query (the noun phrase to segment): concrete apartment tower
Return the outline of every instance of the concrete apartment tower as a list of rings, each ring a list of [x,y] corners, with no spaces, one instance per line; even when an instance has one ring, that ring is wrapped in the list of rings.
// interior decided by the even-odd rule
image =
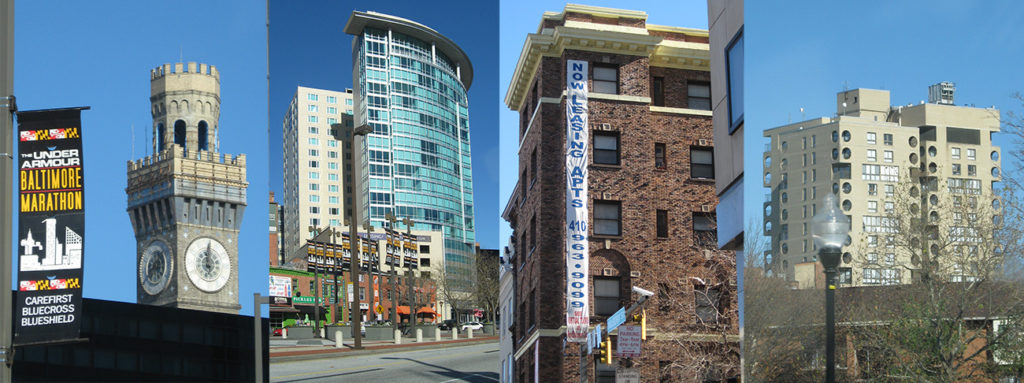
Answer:
[[[351,90],[337,91],[298,86],[283,121],[283,151],[284,198],[281,203],[283,210],[283,240],[284,264],[296,256],[306,257],[295,253],[309,239],[313,238],[313,233],[308,230],[310,226],[322,229],[328,225],[346,231],[342,226],[350,216],[351,202],[344,200],[345,190],[350,185],[342,185],[343,171],[346,161],[346,148],[331,135],[331,124],[339,123],[352,125],[353,102]]]
[[[414,221],[413,230],[441,231],[444,237],[444,272],[452,290],[467,293],[472,290],[475,277],[475,234],[468,98],[467,93],[473,78],[473,70],[469,59],[458,45],[433,29],[410,20],[380,13],[353,11],[345,27],[345,33],[352,35],[354,122],[355,126],[369,125],[373,131],[367,136],[362,166],[365,183],[361,189],[369,198],[361,201],[372,226],[384,228],[392,224],[385,219],[389,212],[399,219],[408,218]],[[393,228],[404,231],[406,226],[399,221]]]
[[[714,382],[740,376],[736,272],[734,252],[719,250],[715,227],[716,199],[711,80],[708,30],[647,24],[645,12],[569,4],[560,12],[544,12],[536,31],[527,35],[505,99],[506,107],[519,113],[518,182],[503,214],[514,230],[509,256],[514,276],[511,373],[515,382],[614,381],[617,368],[636,368],[642,382],[686,381],[695,375]],[[582,294],[588,318],[584,331],[606,323],[618,309],[630,307],[642,297],[631,289],[636,286],[654,293],[645,303],[647,334],[640,357],[613,359],[611,365],[597,362],[598,350],[586,350],[586,343],[569,343],[567,327],[576,324],[568,302]],[[571,168],[586,169],[588,180],[569,186],[567,165],[586,152],[590,159]],[[586,125],[577,126],[580,108],[566,108],[580,100],[579,83],[586,83]],[[589,211],[571,219],[567,200],[576,198],[578,190]],[[585,241],[585,267],[565,250]],[[612,332],[610,339],[615,344],[618,332]],[[590,135],[579,140],[578,130]],[[579,154],[569,149],[585,147]]]
[[[244,154],[234,156],[217,152],[220,105],[219,73],[213,65],[190,63],[163,64],[151,71],[151,111],[153,118],[153,155],[127,163],[127,209],[136,236],[138,273],[137,285],[138,303],[236,314],[240,308],[238,294],[238,235],[246,202],[246,166]]]
[[[998,219],[999,200],[993,192],[993,184],[1000,180],[1000,149],[993,144],[992,135],[1000,130],[999,110],[953,105],[953,84],[941,83],[934,87],[929,102],[892,107],[888,90],[854,89],[837,93],[836,116],[813,119],[765,130],[764,135],[772,140],[764,155],[764,186],[772,190],[764,205],[765,235],[771,238],[771,250],[765,254],[767,268],[793,282],[797,287],[808,288],[822,285],[821,267],[811,235],[810,220],[821,208],[821,200],[826,193],[836,193],[842,211],[851,218],[851,235],[842,251],[839,278],[840,286],[886,285],[911,283],[920,269],[921,254],[935,256],[939,272],[952,281],[971,280],[972,266],[961,261],[977,254],[983,235],[977,231]],[[910,236],[916,225],[926,226],[924,238]]]

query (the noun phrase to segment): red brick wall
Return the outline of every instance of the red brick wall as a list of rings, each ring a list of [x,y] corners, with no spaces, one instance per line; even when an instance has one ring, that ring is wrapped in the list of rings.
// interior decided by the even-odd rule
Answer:
[[[622,237],[591,238],[590,276],[599,275],[608,267],[614,276],[620,276],[621,305],[631,304],[630,285],[635,285],[657,293],[647,304],[648,326],[670,333],[738,334],[734,254],[695,245],[692,227],[692,215],[701,212],[701,206],[717,204],[713,181],[690,179],[690,149],[702,140],[712,141],[711,117],[650,112],[648,104],[590,98],[590,127],[606,124],[619,133],[621,166],[589,166],[590,206],[606,192],[606,199],[622,202]],[[517,309],[529,304],[530,293],[536,291],[535,309],[542,329],[557,329],[565,324],[564,188],[565,100],[558,104],[543,104],[521,143],[519,175],[525,170],[528,178],[519,182],[527,190],[525,199],[515,212],[514,228],[520,250],[515,261],[523,266],[517,274]],[[535,81],[545,97],[559,97],[564,88],[565,60],[572,59],[619,65],[619,94],[649,98],[651,75],[665,76],[667,106],[686,107],[686,81],[708,81],[708,72],[648,67],[648,58],[566,50],[562,57],[542,58]],[[738,375],[738,344],[703,343],[682,349],[675,341],[646,340],[644,356],[638,360],[644,381],[658,381],[659,365],[709,359]],[[563,347],[561,337],[540,337],[540,373],[542,380],[560,377],[565,381],[578,381],[579,359],[575,343]],[[720,310],[725,315],[717,324],[699,324],[695,313],[694,286],[717,287],[723,291]],[[655,210],[668,210],[669,238],[656,238]],[[654,143],[666,144],[667,170],[654,169]],[[531,185],[530,154],[536,147],[540,161],[536,184]],[[515,339],[525,338],[533,334],[520,319],[516,322]],[[532,217],[537,217],[535,250],[530,255],[529,231]],[[532,369],[532,353],[527,353],[517,362],[517,369]],[[523,108],[532,108],[529,93]],[[680,368],[665,368],[671,373],[681,373]],[[592,316],[592,325],[605,319]],[[639,272],[639,276],[631,279],[630,272]],[[610,249],[604,251],[606,238]]]

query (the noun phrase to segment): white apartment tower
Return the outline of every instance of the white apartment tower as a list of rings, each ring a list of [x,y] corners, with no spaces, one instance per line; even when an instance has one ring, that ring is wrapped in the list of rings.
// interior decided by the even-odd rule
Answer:
[[[836,115],[789,124],[764,131],[771,141],[764,154],[764,187],[771,188],[764,205],[764,233],[771,238],[771,250],[765,253],[766,264],[776,275],[782,275],[802,288],[813,287],[821,274],[810,226],[812,217],[817,213],[825,193],[836,193],[842,211],[851,219],[851,234],[842,250],[839,278],[840,285],[852,286],[912,283],[921,267],[921,257],[932,257],[941,267],[935,268],[952,282],[971,278],[971,265],[961,260],[977,256],[978,251],[993,251],[984,243],[984,223],[998,222],[1000,201],[994,192],[1000,180],[1000,149],[993,145],[992,135],[1000,130],[999,110],[952,105],[952,83],[941,83],[946,94],[918,104],[890,106],[889,91],[865,89],[846,90],[837,94]]]
[[[295,252],[312,236],[308,226],[322,228],[328,225],[340,228],[350,214],[345,212],[352,206],[344,200],[341,180],[345,150],[342,143],[331,135],[331,124],[340,123],[352,124],[352,90],[335,91],[298,86],[283,121],[283,138],[284,244],[285,262],[295,256]]]

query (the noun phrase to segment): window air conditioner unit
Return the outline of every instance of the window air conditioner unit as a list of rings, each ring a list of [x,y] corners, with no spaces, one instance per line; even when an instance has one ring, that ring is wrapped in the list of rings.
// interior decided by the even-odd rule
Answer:
[[[699,139],[697,143],[701,146],[710,146],[710,141],[706,139]]]
[[[712,205],[701,205],[701,211],[706,213],[715,211],[714,210],[714,206]]]
[[[602,123],[597,126],[599,126],[599,130],[606,131],[611,131],[612,129],[610,124],[608,123]]]
[[[612,268],[603,268],[602,271],[602,275],[605,276],[613,276],[614,274],[614,269]]]

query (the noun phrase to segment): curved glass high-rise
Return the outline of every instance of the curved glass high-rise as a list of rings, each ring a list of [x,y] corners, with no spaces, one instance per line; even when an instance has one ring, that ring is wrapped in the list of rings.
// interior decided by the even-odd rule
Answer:
[[[373,130],[365,141],[363,161],[363,191],[369,194],[362,205],[373,226],[382,227],[389,225],[385,217],[388,213],[415,220],[414,229],[442,231],[445,238],[446,273],[450,281],[469,286],[473,277],[474,243],[473,202],[467,92],[472,80],[472,67],[466,54],[452,41],[430,28],[406,19],[378,13],[357,11],[352,13],[344,32],[353,35],[354,126],[369,125]],[[405,229],[399,221],[395,228]]]

